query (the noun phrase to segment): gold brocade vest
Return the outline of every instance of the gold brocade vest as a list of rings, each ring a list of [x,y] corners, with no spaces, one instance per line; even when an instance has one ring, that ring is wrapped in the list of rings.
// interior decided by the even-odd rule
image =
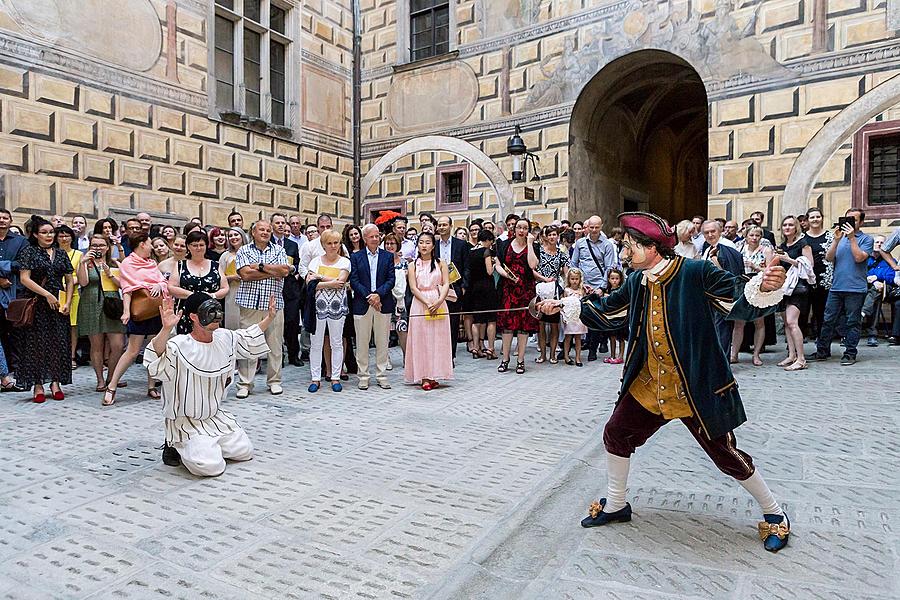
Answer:
[[[646,362],[629,389],[632,396],[647,410],[668,420],[692,416],[692,412],[686,396],[685,389],[677,370],[671,347],[666,334],[666,321],[664,309],[662,287],[656,277],[652,282],[648,277],[646,282],[649,305],[647,309],[646,330],[648,341]]]

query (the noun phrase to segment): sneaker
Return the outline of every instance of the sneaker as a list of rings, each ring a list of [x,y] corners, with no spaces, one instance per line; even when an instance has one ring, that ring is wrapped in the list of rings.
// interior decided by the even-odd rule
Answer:
[[[279,384],[272,384],[269,389],[270,393],[273,395],[279,395],[283,393],[283,389],[281,385]]]
[[[250,394],[250,390],[247,388],[240,388],[237,390],[236,397],[239,399],[243,399],[247,398]]]
[[[829,359],[831,355],[820,354],[817,352],[813,352],[815,353],[806,354],[805,357],[807,361],[825,361]]]
[[[894,337],[893,336],[888,338],[889,347],[890,346],[900,346],[900,338]]]
[[[377,384],[380,388],[385,389],[391,389],[391,386],[387,380],[377,380]]]
[[[391,361],[389,360],[386,366],[386,370],[388,371],[392,371],[393,369],[393,365]]]
[[[877,347],[879,344],[876,337],[874,336],[869,336],[867,342],[867,346],[872,347]]]
[[[364,381],[365,380],[360,380],[358,384],[358,389],[362,390],[366,390],[369,388],[369,384],[368,380]]]
[[[856,363],[856,356],[851,356],[847,354],[843,354],[840,364],[843,366],[850,366]]]

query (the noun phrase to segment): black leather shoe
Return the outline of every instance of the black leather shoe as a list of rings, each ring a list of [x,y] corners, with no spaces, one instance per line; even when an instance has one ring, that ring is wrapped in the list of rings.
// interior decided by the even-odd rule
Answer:
[[[589,515],[581,521],[581,526],[585,528],[595,527],[617,522],[627,522],[631,521],[632,515],[632,509],[629,503],[626,503],[625,507],[612,513],[601,512],[606,503],[606,498],[602,498],[597,502],[593,502],[589,508]]]
[[[303,361],[308,361],[310,357],[309,352],[310,351],[305,350],[301,352],[300,359]]]
[[[605,354],[609,352],[609,349],[608,344],[600,344],[598,351],[599,354]]]
[[[166,442],[163,447],[162,458],[164,464],[168,466],[175,467],[180,466],[181,464],[180,456],[177,450]]]
[[[764,514],[764,521],[758,522],[759,538],[763,541],[765,550],[772,552],[777,552],[788,545],[790,534],[790,522],[786,512],[784,515]]]
[[[592,362],[597,360],[597,353],[595,352],[589,352],[587,360],[589,361],[587,362]]]
[[[306,366],[304,362],[298,358],[294,358],[289,360],[289,365],[297,367],[301,367]]]

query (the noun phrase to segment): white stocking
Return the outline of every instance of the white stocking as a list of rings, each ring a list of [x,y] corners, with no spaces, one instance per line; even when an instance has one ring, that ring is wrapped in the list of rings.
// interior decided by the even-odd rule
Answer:
[[[776,500],[770,489],[763,478],[758,469],[757,469],[751,477],[739,483],[751,494],[761,507],[763,514],[767,514],[784,515],[783,510]]]
[[[603,513],[611,513],[620,510],[626,506],[626,496],[627,482],[630,466],[630,459],[617,456],[607,452],[608,489],[606,499],[606,503],[603,509]]]

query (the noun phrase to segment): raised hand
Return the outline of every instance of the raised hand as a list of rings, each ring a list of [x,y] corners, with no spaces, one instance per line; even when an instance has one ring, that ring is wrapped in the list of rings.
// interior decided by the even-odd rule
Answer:
[[[174,312],[174,300],[171,296],[163,299],[162,303],[159,309],[160,315],[162,322],[162,331],[170,331],[178,322],[182,315],[182,311]]]
[[[760,291],[765,292],[770,292],[781,288],[784,284],[786,277],[786,272],[784,267],[780,266],[780,257],[776,254],[768,261],[763,272],[763,279],[760,287]]]
[[[267,316],[274,320],[277,310],[276,308],[277,306],[275,295],[271,294],[269,297],[268,308]]]

